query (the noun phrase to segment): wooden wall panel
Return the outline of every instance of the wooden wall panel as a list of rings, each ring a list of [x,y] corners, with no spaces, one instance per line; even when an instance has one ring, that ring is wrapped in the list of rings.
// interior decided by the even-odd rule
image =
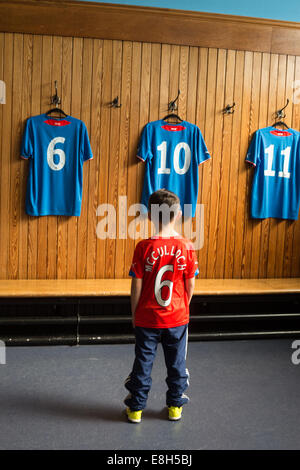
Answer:
[[[151,42],[182,45],[232,49],[296,55],[300,55],[300,24],[296,22],[210,13],[126,5],[116,5],[73,0],[0,0],[0,31],[36,34],[47,34],[57,36],[67,36],[95,38],[101,39]]]
[[[0,106],[0,279],[126,278],[137,240],[125,235],[134,232],[134,222],[142,237],[151,228],[147,221],[136,221],[134,210],[128,217],[127,226],[122,231],[118,220],[132,204],[140,202],[145,167],[136,158],[136,149],[143,126],[149,121],[161,118],[167,113],[167,103],[175,98],[179,88],[178,112],[183,118],[198,124],[213,158],[199,166],[199,203],[204,204],[204,246],[197,252],[201,278],[235,278],[300,277],[300,221],[283,221],[272,219],[258,221],[250,218],[250,200],[253,169],[244,162],[253,131],[273,123],[274,111],[290,99],[286,120],[291,127],[300,130],[300,105],[293,101],[293,80],[300,80],[300,56],[179,45],[24,34],[0,33],[0,78],[6,82],[7,90],[6,104]],[[25,196],[29,162],[20,159],[20,144],[26,118],[46,111],[50,106],[50,97],[54,92],[54,80],[58,80],[58,90],[64,111],[84,121],[88,127],[94,158],[84,164],[82,210],[80,217],[30,217],[25,212]],[[98,239],[100,225],[105,226],[104,202],[116,208],[117,222],[116,229],[117,239]],[[235,100],[235,114],[225,116],[221,110]],[[118,95],[122,108],[113,109],[108,105]],[[127,208],[119,204],[125,201],[127,196]]]

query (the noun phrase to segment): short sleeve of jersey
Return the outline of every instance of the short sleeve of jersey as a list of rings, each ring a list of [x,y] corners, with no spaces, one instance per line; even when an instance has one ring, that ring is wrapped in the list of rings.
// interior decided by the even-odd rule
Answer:
[[[197,127],[196,126],[195,139],[195,144],[196,158],[198,165],[207,160],[210,159],[210,155],[205,142],[203,138],[202,134],[199,128]]]
[[[132,262],[129,273],[130,276],[137,278],[143,278],[144,274],[144,264],[143,260],[144,260],[143,252],[142,248],[140,244],[138,244],[135,249]]]
[[[189,279],[194,277],[198,275],[199,274],[198,263],[195,250],[193,244],[190,242],[187,246],[187,255],[186,257],[187,261],[187,265],[185,269],[184,274],[185,279]]]
[[[87,129],[84,123],[82,123],[82,127],[81,144],[81,152],[83,159],[83,161],[86,161],[93,158],[92,150],[91,148],[89,139]]]
[[[141,135],[137,151],[137,156],[141,161],[151,160],[153,156],[151,149],[150,131],[150,127],[148,123],[144,128]]]
[[[21,147],[21,157],[26,159],[31,158],[33,158],[33,136],[31,118],[27,119],[23,135]]]
[[[253,166],[257,166],[260,160],[259,155],[259,141],[260,141],[258,132],[255,132],[255,133],[252,138],[246,157],[245,161],[253,165]]]

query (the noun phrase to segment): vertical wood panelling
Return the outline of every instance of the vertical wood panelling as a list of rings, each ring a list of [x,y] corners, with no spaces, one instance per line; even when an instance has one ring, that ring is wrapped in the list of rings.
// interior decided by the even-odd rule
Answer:
[[[216,249],[217,256],[216,273],[216,277],[220,278],[224,278],[224,269],[226,253],[225,251],[226,235],[228,221],[227,217],[228,207],[228,196],[229,188],[231,185],[230,164],[231,158],[232,131],[233,113],[224,117],[221,167],[219,184],[220,186],[220,192],[219,213],[222,214],[222,223],[218,223],[218,231]],[[233,101],[235,65],[236,55],[236,51],[228,51],[227,56],[227,62],[225,84],[225,103],[230,105]],[[215,208],[211,207],[211,215],[213,212]],[[216,110],[218,114],[221,110]]]
[[[226,50],[218,50],[217,72],[215,104],[216,108],[216,112],[214,120],[214,135],[213,148],[209,149],[209,150],[213,156],[211,162],[206,162],[201,165],[204,169],[209,164],[211,164],[212,177],[211,184],[215,191],[208,191],[208,200],[210,204],[211,212],[209,220],[207,241],[207,256],[209,260],[207,267],[206,276],[212,278],[216,276],[216,267],[219,259],[218,256],[217,247],[218,233],[222,228],[218,220],[220,197],[220,184],[223,130],[224,120],[222,114],[222,110],[224,106],[225,78],[226,66]],[[208,213],[208,206],[204,206],[204,218],[208,223],[207,211]],[[203,198],[204,194],[202,194],[201,199]]]
[[[82,198],[87,201],[87,204],[82,204],[81,211],[81,215],[78,219],[78,232],[77,255],[77,277],[82,278],[87,278],[87,238],[88,216],[89,188],[89,171],[90,167],[94,170],[96,159],[88,161],[83,164],[83,183]],[[83,47],[82,70],[82,75],[81,118],[85,123],[87,127],[89,135],[91,130],[91,102],[92,80],[92,69],[93,47],[93,40],[89,39],[84,39]]]
[[[237,222],[236,217],[236,208],[239,203],[237,198],[239,182],[239,173],[240,169],[239,162],[240,135],[241,131],[241,123],[242,109],[239,105],[234,112],[234,118],[232,121],[232,141],[231,145],[230,172],[230,179],[227,212],[227,226],[225,252],[224,278],[233,278],[233,269],[236,252],[238,248],[235,243],[235,234]],[[234,85],[233,96],[233,101],[237,103],[242,103],[243,96],[242,93],[243,89],[244,61],[244,52],[237,51],[236,55]]]
[[[10,163],[11,143],[11,121],[12,99],[12,72],[13,50],[13,34],[2,35],[2,44],[5,50],[2,50],[1,57],[3,57],[3,66],[1,67],[3,75],[3,79],[6,84],[10,84],[10,86],[7,85],[6,96],[6,105],[1,105],[2,111],[1,115],[2,119],[1,126],[2,131],[1,142],[1,172],[0,176],[1,180],[1,194],[0,198],[1,206],[0,243],[1,243],[0,256],[0,274],[2,279],[9,278],[8,263],[9,237],[9,228],[10,178],[10,171],[11,167]]]
[[[34,35],[33,38],[32,65],[31,96],[31,111],[29,115],[37,115],[41,113],[41,90],[42,82],[41,78],[42,66],[42,36],[38,36]],[[28,221],[28,278],[33,279],[37,278],[37,263],[38,241],[38,218],[34,217],[26,216]],[[24,161],[22,162],[24,169],[24,183],[27,183],[27,179],[29,168],[29,161]],[[25,198],[21,202],[21,211],[24,217],[25,213]],[[62,258],[58,257],[58,266]],[[23,118],[28,118],[28,115]]]
[[[107,177],[109,182],[108,191],[108,197],[107,202],[115,207],[116,211],[116,220],[118,220],[119,211],[118,208],[118,184],[120,149],[120,108],[112,108],[111,113],[109,152],[109,165]],[[112,99],[119,95],[119,101],[121,101],[120,97],[121,85],[121,71],[122,49],[122,41],[113,41],[113,49],[112,51],[113,57],[111,73],[112,85]],[[116,250],[116,239],[112,239],[108,238],[106,244],[106,257],[105,261],[106,265],[106,272],[105,277],[110,278],[115,278],[115,265],[120,261],[115,258]],[[118,235],[117,230],[116,226],[116,235]]]
[[[20,197],[19,204],[20,216],[19,225],[20,227],[18,244],[20,248],[19,255],[19,267],[18,278],[28,278],[28,257],[29,243],[28,218],[23,210],[26,191],[26,183],[28,171],[28,167],[20,159]],[[21,126],[23,131],[23,128],[22,124],[27,116],[31,115],[32,89],[32,85],[31,81],[32,75],[32,68],[33,36],[29,35],[24,35],[23,60],[23,76],[22,99]]]
[[[289,97],[286,121],[288,125],[300,130],[300,104],[293,99],[293,80],[300,80],[300,57],[189,46],[20,34],[0,33],[0,78],[6,82],[7,91],[6,104],[0,106],[0,185],[0,279],[51,278],[115,278],[127,277],[134,248],[138,240],[133,238],[135,231],[142,237],[149,233],[150,224],[141,217],[141,223],[135,218],[139,213],[134,209],[122,227],[121,218],[131,205],[140,202],[144,173],[144,164],[136,159],[137,144],[143,127],[147,122],[164,117],[168,113],[167,104],[180,93],[177,112],[182,118],[199,125],[213,159],[199,166],[199,202],[204,206],[204,246],[197,252],[201,278],[255,278],[300,276],[300,222],[271,219],[257,220],[250,218],[250,202],[253,168],[245,163],[245,157],[252,135],[257,129],[274,123],[274,111],[283,106]],[[25,198],[29,162],[20,159],[20,144],[26,118],[44,112],[50,108],[50,96],[54,94],[54,80],[58,80],[58,91],[65,112],[83,120],[88,128],[94,158],[84,164],[81,217],[30,217],[25,212]],[[107,212],[97,213],[98,205],[110,203],[116,210],[116,239],[96,237],[97,224],[101,223],[104,229]],[[224,115],[222,109],[235,100],[236,105],[234,114]],[[109,104],[117,95],[122,108],[110,108]],[[119,206],[119,197],[127,198],[127,206]],[[195,219],[192,225],[185,226],[196,231]]]
[[[76,118],[81,118],[82,91],[82,78],[83,72],[82,68],[83,54],[83,38],[73,38],[72,70],[71,97],[71,114]],[[70,217],[68,221],[68,245],[67,268],[67,278],[77,278],[77,258],[81,247],[78,246],[78,217]]]
[[[13,67],[12,90],[12,112],[11,135],[11,149],[10,162],[11,168],[10,189],[12,197],[10,197],[9,214],[9,270],[8,274],[10,279],[17,279],[19,269],[19,253],[20,247],[19,243],[20,221],[20,207],[19,203],[20,199],[20,158],[18,158],[21,136],[21,121],[20,117],[22,112],[22,87],[23,65],[23,35],[15,33],[13,43]]]
[[[214,146],[214,124],[216,108],[216,94],[218,57],[218,53],[217,49],[209,49],[208,54],[207,73],[206,106],[205,114],[206,118],[204,123],[205,127],[204,129],[205,141],[208,149],[213,159],[199,165],[203,168],[202,179],[202,184],[200,197],[200,201],[204,206],[204,219],[203,223],[204,227],[204,243],[203,247],[199,252],[198,260],[199,264],[200,277],[205,278],[209,269],[207,264],[208,250],[208,246],[211,241],[209,237],[210,219],[210,206],[212,178],[212,170],[214,158],[219,158],[220,152],[218,148],[218,155],[215,151]],[[215,233],[212,235],[215,237]]]
[[[127,178],[129,158],[129,133],[130,111],[131,87],[131,81],[132,49],[132,42],[124,42],[123,49],[121,95],[122,99],[122,105],[120,115],[120,153],[118,173],[118,185],[117,196],[123,198],[120,199],[119,212],[122,221],[120,223],[118,229],[118,238],[116,242],[116,257],[115,276],[118,278],[122,278],[127,276],[127,272],[125,270],[125,257],[126,245],[127,225],[125,219],[123,222],[123,215],[127,211],[125,198],[127,197]]]
[[[294,227],[293,248],[292,253],[292,257],[291,276],[294,277],[299,276],[300,266],[300,224],[298,219],[297,223],[293,222]],[[298,103],[294,105],[293,120],[293,125],[295,129],[300,130],[300,95],[299,84],[298,86],[297,93],[295,92],[295,97]],[[300,83],[300,57],[296,57],[295,72],[295,83]]]
[[[131,86],[132,89],[130,105],[129,143],[129,154],[127,180],[128,205],[134,204],[139,202],[140,194],[138,194],[137,185],[137,174],[138,168],[144,164],[137,159],[137,145],[139,136],[141,129],[139,122],[140,95],[141,77],[141,43],[133,43],[132,48]],[[129,234],[126,245],[125,260],[125,264],[124,269],[126,278],[131,264],[132,256],[135,244],[133,237]],[[136,223],[132,213],[128,216],[129,231],[131,226],[135,230]]]
[[[241,278],[245,277],[245,243],[246,239],[245,235],[247,227],[245,226],[249,216],[249,183],[249,170],[245,163],[245,157],[249,143],[250,125],[251,88],[253,60],[253,52],[245,52],[244,63],[243,97],[242,103],[241,118],[241,139],[239,155],[239,166],[240,170],[239,175],[238,194],[237,198],[236,217],[237,222],[235,234],[235,244],[234,271],[233,278]]]
[[[103,43],[103,71],[102,76],[103,82],[102,86],[101,109],[100,136],[100,171],[98,183],[98,204],[103,204],[108,202],[108,171],[111,154],[110,149],[110,123],[111,111],[107,104],[112,101],[111,73],[112,63],[112,41],[105,40]],[[106,240],[104,239],[97,238],[96,251],[96,278],[104,278],[106,274],[105,272],[106,246]],[[99,223],[99,219],[97,216],[97,223]]]
[[[102,159],[102,153],[100,147],[100,133],[101,111],[102,108],[101,103],[103,64],[103,59],[102,55],[103,47],[103,40],[94,40],[93,45],[93,56],[92,85],[91,126],[90,138],[93,155],[93,162],[87,162],[89,171],[89,188],[87,197],[88,199],[88,212],[87,235],[87,278],[94,278],[96,274],[96,225],[97,221],[96,216],[96,212],[98,204],[98,182],[100,178],[99,170],[100,166],[100,154]]]

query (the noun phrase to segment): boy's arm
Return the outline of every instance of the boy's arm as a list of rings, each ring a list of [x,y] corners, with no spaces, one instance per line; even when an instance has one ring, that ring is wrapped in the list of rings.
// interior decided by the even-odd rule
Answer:
[[[193,293],[195,285],[195,277],[191,277],[193,278],[185,279],[185,288],[187,292],[188,298],[188,303],[189,305],[193,294]]]
[[[135,313],[136,309],[141,293],[142,287],[142,283],[143,279],[141,278],[132,278],[131,289],[131,302],[132,320],[132,324],[134,328],[135,326]]]

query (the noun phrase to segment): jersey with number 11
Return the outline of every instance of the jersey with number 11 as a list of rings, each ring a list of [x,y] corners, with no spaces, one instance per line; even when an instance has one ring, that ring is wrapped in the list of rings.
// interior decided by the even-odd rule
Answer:
[[[257,130],[254,135],[247,154],[246,161],[250,163],[255,167],[255,171],[252,188],[251,207],[251,216],[254,218],[266,218],[271,217],[285,219],[297,219],[298,215],[300,199],[300,132],[293,129],[283,130],[272,127],[268,127]]]
[[[21,150],[21,158],[29,159],[30,165],[27,185],[26,202],[25,207],[28,214],[33,216],[54,215],[79,216],[81,212],[82,186],[83,180],[83,162],[93,157],[85,124],[80,120],[70,116],[60,119],[50,118],[45,114],[28,118],[26,123]]]

